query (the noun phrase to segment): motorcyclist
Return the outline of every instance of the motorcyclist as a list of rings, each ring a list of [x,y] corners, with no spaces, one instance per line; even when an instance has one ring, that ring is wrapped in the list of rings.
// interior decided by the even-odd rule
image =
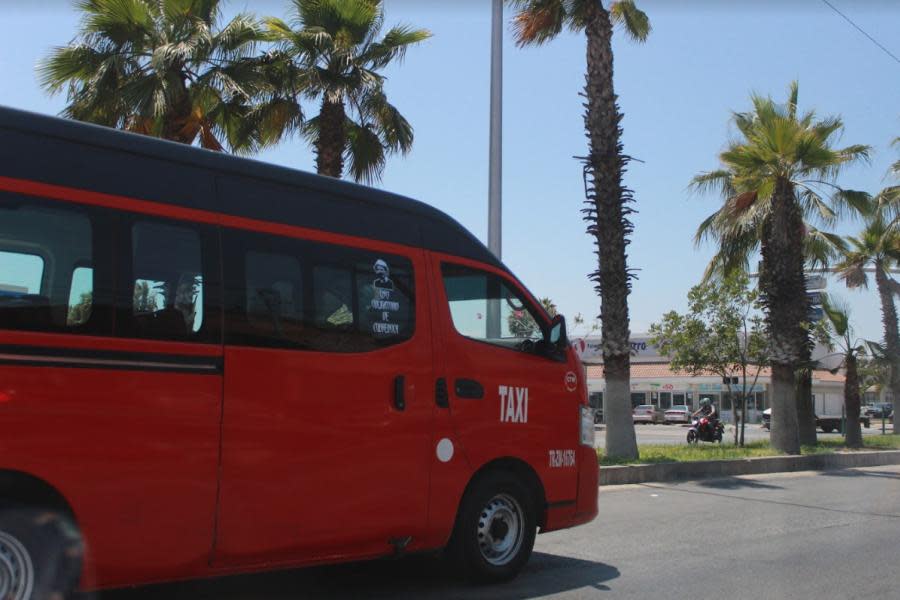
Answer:
[[[700,408],[692,414],[692,418],[697,418],[706,417],[708,420],[708,425],[709,431],[714,431],[718,420],[718,414],[715,405],[708,399],[702,399],[700,403]]]

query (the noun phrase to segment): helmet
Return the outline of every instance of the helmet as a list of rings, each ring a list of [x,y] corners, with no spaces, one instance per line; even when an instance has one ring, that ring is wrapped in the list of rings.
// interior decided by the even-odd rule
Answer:
[[[705,398],[706,399],[702,399],[700,403],[701,407],[705,407],[710,406],[711,402],[709,399]]]

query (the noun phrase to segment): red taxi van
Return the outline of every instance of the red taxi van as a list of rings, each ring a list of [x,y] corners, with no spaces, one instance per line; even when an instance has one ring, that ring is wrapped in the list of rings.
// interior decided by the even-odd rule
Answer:
[[[0,107],[0,581],[4,600],[41,599],[79,587],[87,590],[445,549],[468,577],[486,582],[513,578],[530,556],[536,534],[589,522],[597,513],[597,465],[583,368],[567,343],[563,318],[551,319],[526,289],[476,238],[451,218],[425,204],[354,184],[112,130]]]

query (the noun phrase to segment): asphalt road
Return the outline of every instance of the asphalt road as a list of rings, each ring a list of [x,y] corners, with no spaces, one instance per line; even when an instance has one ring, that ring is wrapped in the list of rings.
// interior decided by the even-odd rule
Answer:
[[[517,581],[502,586],[474,587],[457,582],[434,557],[419,557],[169,585],[102,594],[102,600],[213,600],[280,600],[314,598],[469,598],[474,599],[573,598],[756,599],[898,598],[900,571],[897,567],[897,541],[900,537],[900,466],[817,473],[796,473],[745,477],[689,483],[634,485],[601,489],[599,518],[587,526],[540,536],[531,561]]]
[[[635,425],[638,444],[679,444],[686,443],[687,426],[678,424],[671,425]],[[757,424],[748,424],[745,429],[745,441],[751,441],[769,438],[769,432]],[[600,448],[605,446],[605,425],[596,427],[595,438],[595,445]],[[881,435],[880,420],[877,427],[874,421],[871,428],[862,430],[864,435]],[[732,425],[727,425],[724,438],[725,442],[734,441],[734,429]],[[838,433],[825,434],[821,430],[817,431],[819,439],[838,439],[842,435]],[[887,429],[888,433],[892,433],[892,426],[888,424]]]

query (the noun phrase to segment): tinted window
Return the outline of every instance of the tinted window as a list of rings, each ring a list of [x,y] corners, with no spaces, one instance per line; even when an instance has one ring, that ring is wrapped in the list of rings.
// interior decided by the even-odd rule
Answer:
[[[279,347],[326,352],[364,352],[403,342],[412,337],[414,330],[414,291],[412,263],[404,257],[300,240],[227,230],[225,236],[226,308],[226,343],[234,344]]]
[[[507,348],[530,351],[536,348],[536,343],[545,339],[534,308],[502,278],[489,273],[456,265],[445,264],[442,268],[444,284],[454,327],[462,336]]]
[[[67,318],[67,326],[74,326],[82,325],[88,321],[92,312],[93,302],[92,286],[93,278],[93,267],[78,267],[73,271],[71,280]]]
[[[136,219],[127,227],[130,240],[131,268],[122,285],[123,294],[131,290],[124,316],[124,322],[119,330],[121,335],[143,338],[179,341],[216,341],[216,321],[207,314],[210,305],[208,273],[213,272],[216,259],[212,233],[204,226],[176,222]]]
[[[44,259],[40,256],[23,252],[0,251],[0,293],[13,294],[39,294],[44,270]]]
[[[95,245],[99,245],[107,257],[110,253],[108,218],[101,216],[96,212],[58,202],[19,197],[11,194],[0,194],[0,328],[39,331],[109,333],[110,320],[95,315],[98,302],[96,298],[95,270],[93,264]],[[109,316],[111,279],[104,286],[106,297],[99,302],[106,305],[105,317]],[[111,273],[107,270],[103,277],[111,278]]]
[[[303,334],[303,294],[301,269],[299,260],[294,257],[266,252],[251,251],[245,254],[244,270],[246,276],[246,317],[253,330],[264,336],[301,342]]]

